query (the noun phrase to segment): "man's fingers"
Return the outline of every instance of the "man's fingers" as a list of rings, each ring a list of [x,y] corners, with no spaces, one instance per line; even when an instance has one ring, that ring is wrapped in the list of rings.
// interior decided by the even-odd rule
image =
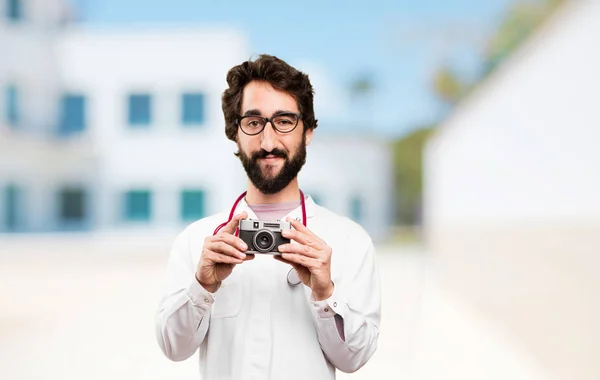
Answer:
[[[299,221],[293,218],[289,217],[287,217],[286,220],[287,221],[291,223],[293,228],[300,231],[305,232],[310,232],[307,227],[306,227]]]
[[[230,222],[223,227],[221,231],[225,232],[229,234],[234,234],[235,231],[238,226],[240,220],[247,218],[247,214],[244,210],[244,212],[238,214],[233,217]]]
[[[212,241],[206,248],[213,252],[219,253],[238,258],[239,259],[243,259],[247,256],[244,253],[232,246],[225,242],[219,241]]]
[[[308,235],[305,233],[297,230],[292,229],[292,230],[282,230],[282,236],[288,239],[293,240],[300,244],[317,248],[320,243],[314,236]]]
[[[208,259],[214,263],[235,264],[239,264],[243,263],[243,260],[238,258],[227,255],[217,252],[209,252],[211,253],[207,256],[207,260]]]
[[[313,265],[316,261],[316,259],[310,258],[309,257],[298,254],[290,253],[282,253],[281,258],[287,261],[292,265],[296,264],[307,268],[311,268],[315,265]]]
[[[283,244],[278,247],[279,252],[284,253],[292,253],[301,255],[306,256],[312,258],[319,258],[318,251],[307,245],[299,244]]]
[[[319,238],[306,227],[299,221],[293,218],[287,217],[286,221],[290,222],[294,230],[290,230],[292,234],[296,231],[300,233],[305,237],[305,241],[310,241],[310,244],[306,243],[307,242],[301,243],[314,246],[317,244],[326,244],[323,240]],[[299,242],[301,241],[296,240]]]
[[[218,241],[226,243],[242,252],[243,252],[247,251],[248,247],[244,241],[238,237],[235,236],[231,234],[223,233],[225,234],[217,234],[216,236],[212,237],[212,241],[214,242],[218,242]]]

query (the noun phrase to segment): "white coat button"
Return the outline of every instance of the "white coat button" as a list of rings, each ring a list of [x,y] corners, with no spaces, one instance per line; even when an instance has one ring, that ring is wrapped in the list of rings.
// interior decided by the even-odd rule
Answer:
[[[333,305],[335,307],[337,307],[337,302],[334,302]]]
[[[329,309],[327,308],[324,309],[325,312],[329,312]]]

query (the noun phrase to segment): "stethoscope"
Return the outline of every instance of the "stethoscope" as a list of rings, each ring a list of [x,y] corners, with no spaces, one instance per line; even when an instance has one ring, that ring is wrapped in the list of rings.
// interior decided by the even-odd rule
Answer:
[[[232,207],[227,221],[219,225],[213,232],[213,236],[217,234],[222,228],[230,222],[233,217],[238,205],[248,192],[246,190],[237,198]],[[287,275],[287,281],[290,286],[295,286],[300,285],[301,281],[296,271],[292,267]],[[302,221],[303,224],[306,228],[307,222],[305,201],[303,192],[299,189],[301,199]],[[239,226],[235,231],[234,235],[239,237]]]

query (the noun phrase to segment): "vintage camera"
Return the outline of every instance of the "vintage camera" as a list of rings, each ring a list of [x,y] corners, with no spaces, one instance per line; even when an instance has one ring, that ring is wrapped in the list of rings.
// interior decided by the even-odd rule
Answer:
[[[290,239],[284,238],[281,234],[282,230],[291,230],[291,223],[282,221],[264,221],[247,219],[249,220],[240,220],[239,225],[239,237],[247,244],[248,248],[247,254],[269,254],[280,255],[278,248],[280,245],[290,243]]]

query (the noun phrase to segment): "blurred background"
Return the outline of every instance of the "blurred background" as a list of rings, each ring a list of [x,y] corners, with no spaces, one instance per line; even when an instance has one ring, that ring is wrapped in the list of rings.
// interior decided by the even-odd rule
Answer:
[[[379,349],[370,362],[355,374],[338,374],[341,379],[600,379],[600,198],[600,91],[600,0],[554,0],[307,2],[302,3],[109,0],[0,0],[0,377],[8,379],[198,379],[197,355],[180,364],[167,361],[154,338],[154,317],[169,249],[176,234],[196,219],[227,209],[246,185],[246,175],[233,153],[237,146],[225,138],[220,101],[229,68],[261,53],[274,54],[310,75],[315,91],[315,111],[319,122],[300,180],[301,188],[322,205],[360,222],[375,239],[382,276],[383,312]]]

